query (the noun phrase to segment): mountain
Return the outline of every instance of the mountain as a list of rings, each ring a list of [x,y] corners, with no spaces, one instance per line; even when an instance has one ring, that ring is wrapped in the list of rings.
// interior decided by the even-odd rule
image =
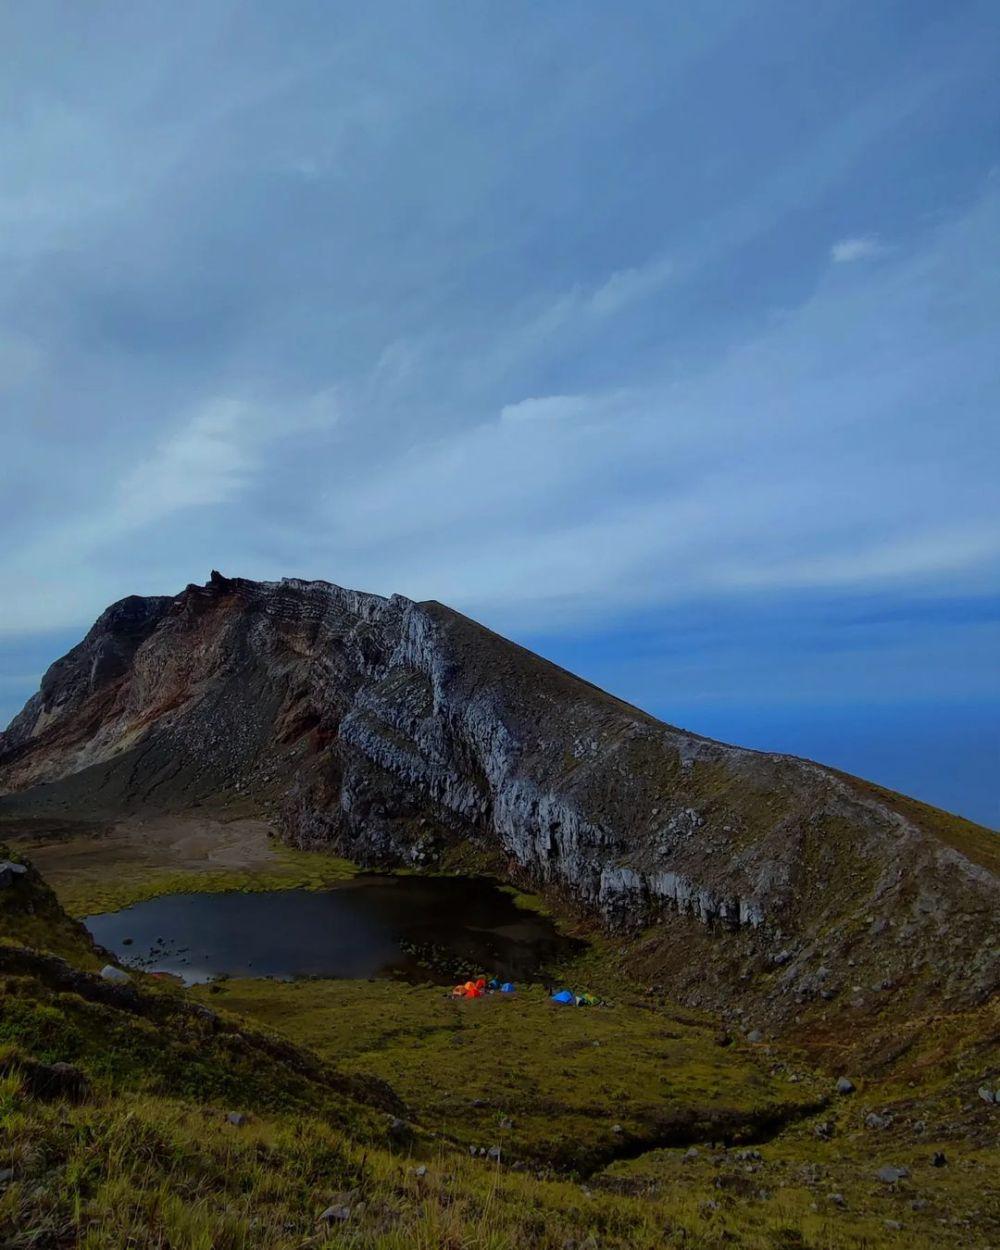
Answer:
[[[38,692],[0,737],[0,817],[113,819],[135,812],[169,813],[239,802],[268,817],[288,841],[303,847],[328,847],[366,864],[429,867],[463,861],[542,888],[566,905],[622,932],[635,965],[691,1003],[717,1007],[743,1002],[779,1025],[806,1014],[912,1008],[975,1006],[1000,985],[1000,841],[988,830],[810,761],[724,745],[659,721],[438,603],[355,592],[317,581],[254,582],[213,573],[209,582],[172,596],[124,599],[107,609],[82,641],[47,671]]]

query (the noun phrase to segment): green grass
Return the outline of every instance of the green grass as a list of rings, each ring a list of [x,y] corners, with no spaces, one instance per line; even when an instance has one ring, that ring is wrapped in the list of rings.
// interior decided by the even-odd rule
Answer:
[[[511,1158],[588,1170],[619,1150],[666,1139],[691,1141],[716,1136],[747,1140],[770,1124],[822,1099],[826,1088],[810,1079],[793,1086],[770,1076],[751,1048],[721,1048],[713,1043],[711,1030],[682,1023],[627,999],[608,1007],[578,1009],[550,1003],[542,987],[521,988],[516,995],[455,1002],[438,986],[410,986],[387,982],[238,980],[196,991],[201,999],[277,1029],[348,1072],[383,1078],[398,1092],[420,1124],[463,1145],[501,1145]]]
[[[673,1007],[629,981],[620,949],[600,939],[563,971],[574,985],[606,995],[610,1005],[596,1009],[557,1008],[535,986],[508,998],[455,1003],[438,986],[376,981],[233,981],[188,992],[137,975],[125,995],[50,958],[22,953],[18,942],[51,950],[82,967],[94,966],[94,952],[36,873],[0,900],[0,1173],[11,1168],[13,1179],[0,1182],[0,1245],[9,1250],[299,1250],[321,1246],[371,1250],[649,1250],[669,1244],[691,1250],[841,1250],[983,1248],[1000,1244],[998,1113],[974,1097],[983,1078],[1000,1084],[1000,1006],[917,1022],[873,1038],[857,1094],[778,1127],[769,1114],[800,1110],[832,1087],[789,1047],[718,1046],[709,1017]],[[86,1076],[90,1094],[75,1104],[36,1096],[29,1068],[71,1062]],[[905,1165],[911,1174],[894,1187],[877,1180],[884,1162]],[[757,1156],[718,1142],[758,1132]],[[327,1227],[317,1219],[331,1205],[348,1209],[350,1218]],[[865,1114],[876,1109],[893,1117],[886,1130],[866,1129]],[[469,1146],[502,1146],[502,1163],[469,1154]],[[695,1159],[662,1141],[698,1142]],[[930,1166],[936,1149],[948,1154],[945,1168]],[[248,1116],[243,1126],[229,1123],[230,1110]],[[830,1122],[832,1137],[817,1137],[819,1123]]]
[[[113,911],[159,896],[178,893],[248,892],[299,888],[318,890],[356,875],[361,869],[347,860],[320,852],[299,850],[282,844],[275,844],[273,863],[262,869],[151,868],[144,865],[126,865],[99,872],[81,872],[59,886],[59,900],[71,915],[80,917]]]

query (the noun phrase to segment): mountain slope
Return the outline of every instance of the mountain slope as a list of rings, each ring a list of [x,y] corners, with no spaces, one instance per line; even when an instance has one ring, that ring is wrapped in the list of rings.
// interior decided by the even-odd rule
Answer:
[[[996,838],[984,829],[807,761],[727,746],[663,724],[443,606],[347,591],[323,582],[256,583],[214,574],[208,584],[171,597],[125,599],[107,610],[80,644],[49,669],[41,688],[0,739],[0,815],[116,817],[127,811],[175,811],[237,799],[270,816],[290,841],[302,846],[329,846],[365,863],[433,865],[470,846],[500,872],[544,886],[613,927],[647,931],[636,946],[651,973],[693,1001],[719,1006],[746,992],[775,1021],[843,1008],[864,1014],[888,1002],[971,1004],[984,1000],[1000,984],[1000,884]]]

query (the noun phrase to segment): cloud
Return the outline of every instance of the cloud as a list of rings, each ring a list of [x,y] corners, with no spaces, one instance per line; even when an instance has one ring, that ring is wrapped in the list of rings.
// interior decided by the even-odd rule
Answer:
[[[587,298],[586,304],[590,311],[601,317],[612,316],[635,303],[657,292],[669,279],[674,271],[673,263],[668,258],[653,258],[643,266],[624,269],[615,272]]]
[[[886,250],[885,246],[876,238],[872,236],[859,236],[844,239],[832,245],[830,252],[831,260],[835,263],[849,263],[861,260],[870,259],[883,254]]]
[[[549,422],[576,419],[589,421],[613,411],[627,401],[627,392],[621,392],[613,394],[599,396],[589,395],[556,395],[528,398],[502,407],[499,419],[502,424],[515,424],[525,422]]]

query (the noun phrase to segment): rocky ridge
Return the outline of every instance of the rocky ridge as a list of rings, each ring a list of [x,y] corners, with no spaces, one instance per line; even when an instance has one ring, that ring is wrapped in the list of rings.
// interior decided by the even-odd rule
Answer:
[[[475,845],[504,874],[548,889],[612,927],[642,933],[650,967],[693,1001],[714,1003],[764,968],[773,1013],[789,1017],[809,1003],[846,1005],[882,993],[960,1004],[980,1003],[1000,984],[1000,887],[995,834],[805,760],[728,746],[664,724],[434,601],[419,603],[294,579],[261,584],[214,575],[174,597],[128,598],[107,609],[82,642],[48,670],[39,689],[0,740],[0,814],[117,816],[130,811],[174,811],[238,799],[270,815],[285,837],[298,845],[331,847],[366,864],[433,866],[461,845]]]

